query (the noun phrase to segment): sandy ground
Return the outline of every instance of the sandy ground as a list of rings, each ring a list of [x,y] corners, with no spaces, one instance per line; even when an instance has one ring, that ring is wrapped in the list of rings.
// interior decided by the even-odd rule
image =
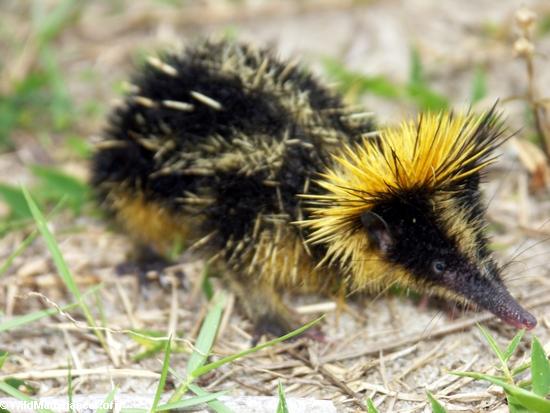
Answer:
[[[430,83],[460,108],[469,100],[474,67],[481,65],[487,70],[488,88],[486,104],[526,93],[525,66],[513,56],[513,15],[520,2],[435,0],[342,2],[326,0],[317,2],[199,1],[176,7],[170,2],[127,1],[90,3],[78,21],[64,31],[55,44],[65,81],[78,109],[93,101],[100,102],[100,113],[77,121],[75,134],[92,137],[100,133],[105,110],[121,96],[115,91],[126,77],[136,55],[166,47],[178,48],[199,36],[230,32],[259,44],[276,44],[283,56],[302,58],[322,75],[321,58],[328,56],[340,59],[348,68],[369,74],[384,74],[403,83],[408,77],[411,44],[419,49]],[[228,389],[232,395],[275,395],[279,379],[290,396],[332,399],[342,412],[357,411],[367,395],[384,411],[429,411],[424,392],[429,388],[451,411],[505,411],[503,394],[496,388],[448,375],[446,371],[460,369],[491,371],[496,361],[474,324],[481,320],[503,344],[516,333],[484,313],[466,312],[453,320],[436,308],[422,308],[406,296],[357,297],[340,313],[330,310],[322,327],[328,339],[323,343],[301,341],[281,345],[215,371],[200,382],[209,391]],[[145,293],[139,291],[135,278],[114,276],[114,267],[124,260],[131,244],[123,234],[114,233],[94,216],[73,217],[61,215],[51,223],[66,259],[83,289],[100,281],[106,284],[100,294],[110,331],[111,358],[99,347],[93,335],[74,320],[61,315],[1,335],[1,348],[11,354],[0,375],[24,378],[37,387],[39,395],[66,395],[66,360],[71,359],[76,393],[107,392],[115,382],[124,393],[154,393],[160,368],[157,357],[134,363],[131,357],[139,351],[137,343],[118,330],[139,328],[164,332],[176,331],[186,339],[193,340],[208,307],[196,287],[203,265],[199,262],[182,264],[189,281],[186,289],[162,288],[153,283]],[[550,199],[545,191],[529,192],[530,174],[518,157],[522,146],[512,141],[504,147],[501,162],[491,170],[489,182],[484,185],[497,255],[501,262],[513,261],[506,278],[511,290],[540,320],[533,332],[550,350],[550,290],[549,235]],[[29,295],[34,290],[58,305],[71,300],[61,287],[43,241],[38,240],[15,260],[9,272],[0,281],[0,305],[4,319],[54,305]],[[34,133],[16,131],[17,151],[0,155],[0,181],[13,183],[30,180],[26,165],[40,161],[61,162],[66,169],[85,176],[86,166],[55,151],[39,149]],[[251,327],[230,304],[214,350],[215,358],[249,347]],[[414,110],[411,106],[367,96],[362,103],[383,122],[391,122]],[[14,37],[24,40],[29,16],[25,7],[11,0],[0,6],[5,24],[14,27]],[[537,40],[537,87],[542,96],[550,96],[550,71],[545,69],[550,48],[550,35]],[[525,102],[512,101],[502,104],[512,129],[525,126]],[[18,246],[25,234],[17,231],[0,240],[0,261]],[[291,306],[300,310],[306,304],[323,303],[332,308],[328,297],[287,297]],[[542,16],[550,12],[548,1],[524,1]],[[188,354],[173,354],[172,366],[183,373]],[[14,62],[27,52],[8,46],[7,56]],[[513,363],[519,363],[527,347],[522,345]],[[50,131],[54,143],[64,138]],[[318,314],[306,314],[305,321]]]

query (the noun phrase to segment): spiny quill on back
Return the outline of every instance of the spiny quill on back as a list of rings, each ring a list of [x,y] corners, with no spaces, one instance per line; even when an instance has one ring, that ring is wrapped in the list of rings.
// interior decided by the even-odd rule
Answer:
[[[505,132],[494,109],[482,115],[424,114],[416,121],[405,121],[399,126],[374,131],[368,116],[343,104],[341,98],[298,65],[279,60],[272,52],[226,41],[202,41],[179,55],[171,54],[151,59],[134,77],[134,89],[123,106],[115,110],[92,162],[92,182],[102,204],[140,244],[148,244],[159,252],[166,251],[174,240],[183,240],[190,250],[200,251],[219,269],[239,298],[245,310],[260,330],[280,333],[289,328],[292,315],[280,301],[280,289],[315,290],[378,291],[394,284],[480,306],[516,327],[534,328],[536,320],[511,297],[502,281],[500,271],[486,244],[484,211],[479,188],[480,172],[495,160],[494,149],[503,142]]]

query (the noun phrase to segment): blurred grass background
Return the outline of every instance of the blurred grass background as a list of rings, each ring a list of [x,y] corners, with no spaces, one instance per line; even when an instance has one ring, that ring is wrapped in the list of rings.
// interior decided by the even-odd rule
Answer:
[[[369,13],[369,7],[379,6],[376,1],[300,1],[296,2],[202,1],[178,1],[174,0],[94,2],[79,0],[36,0],[23,2],[6,0],[1,3],[0,45],[3,51],[0,62],[0,154],[14,154],[25,173],[0,176],[0,197],[4,206],[0,213],[0,235],[23,224],[31,216],[25,207],[18,182],[28,182],[33,195],[41,206],[53,205],[65,198],[64,206],[77,215],[82,212],[90,196],[86,183],[86,172],[83,162],[91,152],[90,136],[100,134],[104,118],[114,98],[122,96],[125,77],[130,67],[143,60],[143,56],[164,48],[176,48],[200,35],[222,35],[249,38],[254,25],[255,13],[262,19],[282,19],[287,15],[296,16],[319,13],[341,13]],[[414,38],[407,42],[408,54],[399,60],[408,66],[406,77],[396,78],[394,68],[374,73],[369,69],[364,71],[349,67],[345,50],[353,46],[344,43],[324,55],[317,51],[302,56],[323,76],[336,84],[351,102],[365,103],[368,110],[392,106],[402,112],[405,106],[409,112],[450,109],[458,99],[438,84],[437,72],[446,69],[424,62],[423,49]],[[473,106],[487,99],[495,99],[491,89],[492,63],[482,60],[465,70],[467,81],[461,80],[459,103]],[[515,34],[509,26],[509,17],[500,23],[489,17],[480,26],[478,35],[493,47],[497,44],[506,44],[510,49]],[[541,139],[534,125],[535,120],[525,100],[523,133],[540,145]],[[536,41],[548,38],[550,31],[550,10],[543,10],[539,16],[534,37]],[[114,65],[114,76],[105,76],[107,62]],[[112,47],[106,55],[99,50],[107,41]],[[150,44],[142,44],[139,40],[148,35]],[[440,62],[451,71],[453,62]],[[388,11],[397,6],[397,2],[387,6]]]

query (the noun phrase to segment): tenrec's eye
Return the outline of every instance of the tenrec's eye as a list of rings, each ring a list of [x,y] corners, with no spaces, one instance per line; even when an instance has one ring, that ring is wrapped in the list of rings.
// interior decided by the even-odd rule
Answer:
[[[434,260],[432,263],[432,270],[437,274],[441,274],[445,271],[446,267],[446,265],[444,261],[442,260]]]

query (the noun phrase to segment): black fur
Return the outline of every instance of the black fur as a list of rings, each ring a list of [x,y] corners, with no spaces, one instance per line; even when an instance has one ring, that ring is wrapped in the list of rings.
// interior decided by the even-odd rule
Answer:
[[[373,210],[384,222],[386,231],[388,231],[391,242],[384,253],[385,257],[392,262],[407,269],[419,279],[429,283],[437,282],[432,277],[430,268],[433,261],[448,256],[457,250],[456,245],[436,223],[437,221],[429,202],[429,194],[424,194],[415,191],[409,194],[403,194],[398,198],[391,198],[386,201],[381,201]]]
[[[407,269],[421,284],[429,286],[441,286],[449,288],[448,282],[444,277],[444,271],[439,272],[433,269],[439,264],[443,264],[446,270],[451,270],[461,273],[475,272],[479,276],[478,264],[484,260],[491,265],[490,255],[479,219],[481,210],[479,191],[461,191],[459,197],[463,198],[459,202],[467,202],[467,210],[468,227],[473,229],[476,237],[476,248],[477,256],[474,262],[462,253],[458,240],[448,233],[448,225],[442,221],[432,203],[433,194],[416,189],[381,201],[372,211],[385,225],[379,230],[388,232],[387,237],[391,240],[383,252],[386,258],[397,265]],[[501,281],[497,271],[490,271],[496,281]]]

